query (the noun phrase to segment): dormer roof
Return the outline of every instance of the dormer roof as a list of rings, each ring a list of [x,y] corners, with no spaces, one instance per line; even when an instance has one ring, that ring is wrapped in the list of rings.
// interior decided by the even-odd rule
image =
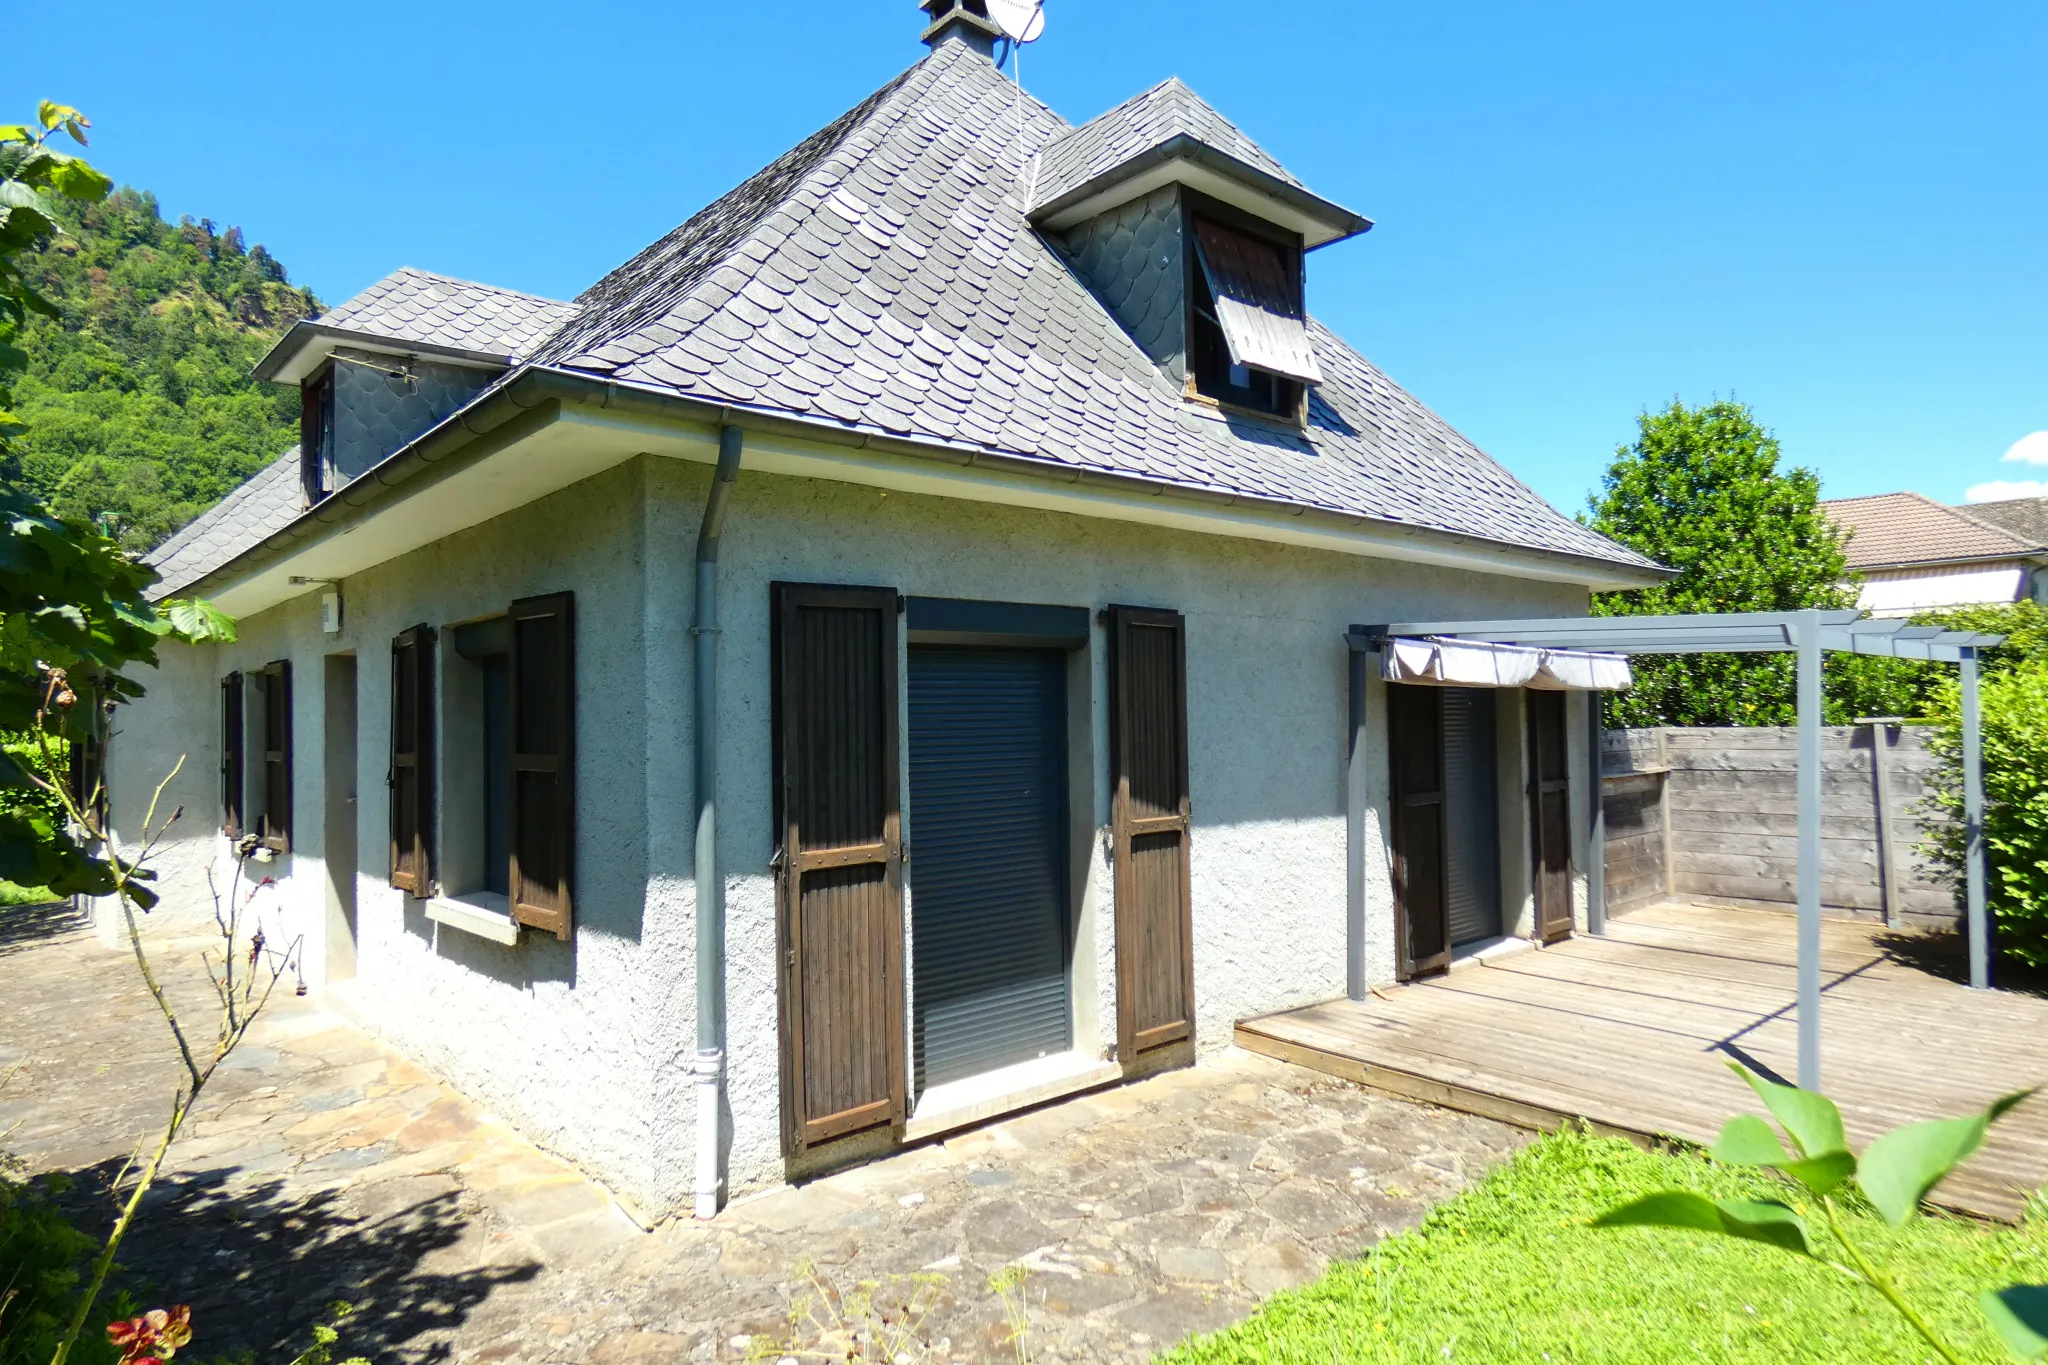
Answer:
[[[1170,78],[1047,144],[1041,151],[1028,214],[1039,225],[1059,231],[1177,181],[1301,234],[1306,247],[1315,247],[1369,230],[1372,221],[1313,193],[1257,144],[1177,78]]]
[[[429,355],[459,363],[505,368],[523,358],[576,311],[571,304],[403,266],[318,318],[297,322],[254,369],[256,378],[296,384],[338,344],[383,353]]]

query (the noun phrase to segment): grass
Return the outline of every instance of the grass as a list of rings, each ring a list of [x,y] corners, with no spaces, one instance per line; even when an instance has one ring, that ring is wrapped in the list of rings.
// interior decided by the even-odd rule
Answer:
[[[1713,1196],[1784,1196],[1786,1187],[1688,1155],[1644,1152],[1621,1140],[1570,1132],[1542,1138],[1469,1191],[1433,1210],[1419,1229],[1385,1241],[1360,1260],[1339,1263],[1315,1284],[1276,1296],[1235,1328],[1191,1340],[1164,1358],[1171,1365],[1214,1365],[1221,1362],[1418,1362],[1649,1363],[1921,1362],[1937,1359],[1879,1298],[1822,1266],[1773,1249],[1716,1237],[1642,1228],[1594,1230],[1587,1219],[1652,1189],[1689,1188]],[[1969,1360],[2010,1360],[1974,1304],[1981,1288],[2048,1280],[2048,1221],[2011,1229],[1945,1217],[1924,1217],[1896,1234],[1874,1217],[1860,1214],[1850,1220],[1851,1234],[1887,1268],[1902,1291]]]
[[[0,879],[0,907],[20,905],[31,905],[48,903],[58,899],[50,894],[47,889],[23,887],[4,879]]]

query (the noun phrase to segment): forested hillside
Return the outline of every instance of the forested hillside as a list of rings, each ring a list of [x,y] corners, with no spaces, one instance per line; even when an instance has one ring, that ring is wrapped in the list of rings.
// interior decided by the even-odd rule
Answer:
[[[0,470],[0,477],[23,484],[65,514],[104,518],[125,545],[138,550],[154,545],[296,442],[299,404],[295,390],[251,380],[249,370],[291,321],[320,311],[312,293],[289,285],[284,267],[261,246],[246,247],[239,228],[218,229],[209,221],[165,223],[153,195],[122,188],[102,204],[57,206],[68,233],[42,248],[39,289],[62,309],[62,319],[36,318],[21,338],[31,364],[17,391],[18,413],[28,426],[17,468]]]

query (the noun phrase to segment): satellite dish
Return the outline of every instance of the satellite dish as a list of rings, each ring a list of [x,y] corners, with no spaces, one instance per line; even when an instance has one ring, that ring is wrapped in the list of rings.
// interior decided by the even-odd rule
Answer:
[[[989,15],[1011,41],[1021,44],[1036,40],[1042,33],[1044,26],[1044,14],[1041,0],[986,0]]]

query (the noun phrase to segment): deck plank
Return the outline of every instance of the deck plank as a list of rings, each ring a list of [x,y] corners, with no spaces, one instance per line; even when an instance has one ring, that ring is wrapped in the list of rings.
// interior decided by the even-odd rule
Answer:
[[[1792,917],[1771,912],[1665,903],[1642,907],[1610,921],[1609,934],[1500,957],[1361,1001],[1338,1000],[1239,1022],[1236,1040],[1247,1048],[1413,1098],[1541,1129],[1577,1120],[1641,1141],[1672,1137],[1710,1143],[1727,1117],[1759,1106],[1725,1064],[1735,1058],[1789,1077],[1796,1065],[1796,925]],[[1887,953],[1878,926],[1831,920],[1822,925],[1824,1089],[1840,1104],[1853,1141],[1864,1142],[1896,1124],[1964,1113],[1998,1095],[2048,1080],[2048,1001],[2013,994],[1972,992]],[[1971,1215],[2010,1220],[2021,1217],[2028,1192],[2048,1181],[2048,1099],[2024,1104],[1994,1130],[1983,1151],[1936,1192],[1936,1203]]]

